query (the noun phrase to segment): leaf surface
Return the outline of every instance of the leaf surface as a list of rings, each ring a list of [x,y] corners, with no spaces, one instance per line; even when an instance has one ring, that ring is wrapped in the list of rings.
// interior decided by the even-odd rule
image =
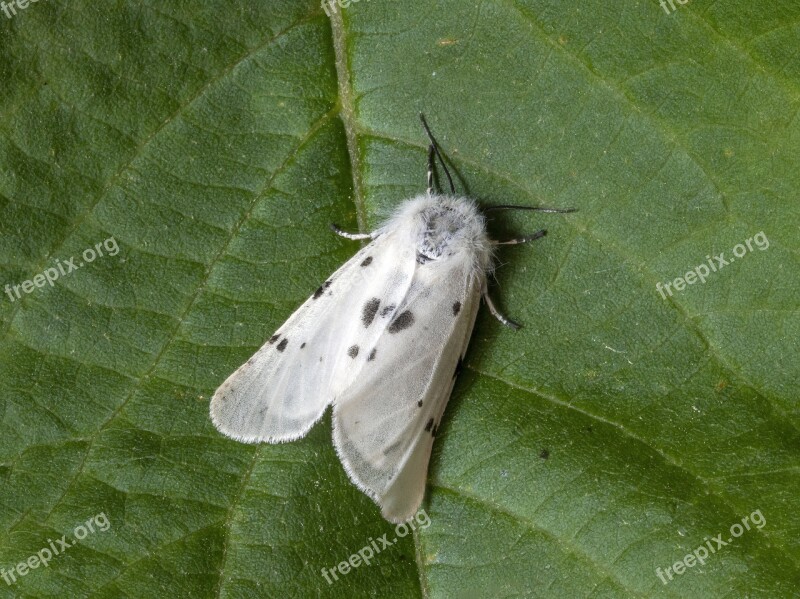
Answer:
[[[423,3],[362,0],[327,16],[320,4],[306,1],[134,3],[60,2],[50,0],[0,18],[0,269],[4,291],[0,308],[0,564],[5,573],[63,536],[76,542],[41,565],[0,584],[0,597],[502,597],[792,597],[800,583],[798,425],[800,257],[798,243],[800,69],[796,59],[800,7],[782,0],[709,4],[695,0],[669,11],[656,3],[525,1]],[[497,239],[547,227],[545,240],[500,251],[492,297],[525,328],[514,334],[482,312],[435,446],[423,515],[413,533],[387,524],[371,501],[350,484],[331,446],[329,415],[302,441],[277,446],[240,444],[219,435],[208,420],[208,400],[217,388],[358,245],[330,234],[329,223],[370,231],[401,201],[424,189],[426,140],[416,117],[425,112],[464,193],[487,203],[579,208],[575,214],[501,213],[490,225]],[[392,544],[345,574],[336,567],[383,536]],[[38,287],[36,277],[73,259],[76,269]],[[79,527],[102,513],[110,525],[79,538]],[[677,573],[685,556],[710,545],[708,558]]]

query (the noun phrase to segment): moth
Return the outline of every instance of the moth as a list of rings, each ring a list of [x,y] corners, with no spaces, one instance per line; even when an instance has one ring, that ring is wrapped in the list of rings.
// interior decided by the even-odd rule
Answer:
[[[380,507],[382,515],[391,522],[402,523],[413,517],[422,503],[433,442],[467,348],[482,297],[493,316],[512,329],[519,326],[499,313],[487,292],[487,275],[493,271],[493,252],[500,245],[525,243],[545,236],[545,229],[517,239],[494,241],[487,236],[486,215],[490,210],[519,209],[564,213],[574,210],[517,206],[495,206],[481,210],[473,200],[457,195],[447,166],[424,116],[420,115],[429,143],[426,193],[404,202],[384,224],[371,233],[353,234],[332,225],[334,232],[348,239],[370,241],[325,281],[264,345],[217,389],[210,403],[210,418],[221,433],[242,442],[284,443],[303,437],[332,404],[333,443],[350,480]],[[434,191],[434,173],[436,157],[446,174],[451,192],[448,196]]]

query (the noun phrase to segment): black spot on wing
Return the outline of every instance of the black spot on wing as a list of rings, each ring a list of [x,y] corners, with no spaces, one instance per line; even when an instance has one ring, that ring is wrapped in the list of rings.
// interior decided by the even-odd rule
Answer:
[[[358,355],[359,351],[359,349],[358,345],[353,345],[348,349],[347,353],[349,357],[354,358]]]
[[[367,361],[372,361],[375,359],[376,353],[376,348],[373,348],[368,356]]]
[[[324,291],[330,287],[331,285],[331,281],[327,281],[317,289],[313,295],[313,299],[317,299],[323,295]]]
[[[411,311],[406,310],[397,316],[390,324],[387,330],[390,334],[394,334],[411,327],[414,322],[414,317]]]
[[[460,312],[461,306],[461,302],[457,301],[452,305],[453,315],[456,316]]]
[[[429,433],[432,429],[434,421],[433,418],[430,418],[425,427],[425,431]]]
[[[380,305],[380,300],[377,298],[372,298],[365,303],[362,309],[362,322],[367,329],[372,323]]]
[[[272,344],[273,344],[279,339],[280,335],[281,334],[275,334],[269,339],[269,343]]]
[[[360,265],[361,267],[365,267],[370,265],[372,263],[373,259],[371,256],[366,257],[364,260]]]
[[[303,342],[300,347],[300,349],[302,349],[306,346],[306,342]]]
[[[420,400],[419,399],[417,403],[418,407],[422,407],[423,403],[423,402],[424,401]]]
[[[284,351],[288,344],[288,340],[289,339],[285,338],[278,344],[276,349],[280,352]]]
[[[434,426],[431,432],[432,436],[433,437],[435,438],[437,434],[438,430],[438,424]]]

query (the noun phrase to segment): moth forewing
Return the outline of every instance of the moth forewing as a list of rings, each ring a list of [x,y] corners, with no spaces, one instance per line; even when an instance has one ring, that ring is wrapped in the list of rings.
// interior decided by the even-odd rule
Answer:
[[[388,384],[372,388],[367,377],[334,403],[334,443],[351,480],[380,506],[384,517],[393,522],[403,522],[413,517],[423,500],[431,449],[468,343],[478,310],[482,281],[461,270],[440,281],[440,288],[446,289],[450,299],[446,304],[430,305],[431,297],[409,303],[408,308],[415,316],[414,328],[408,330],[415,340],[381,338],[385,360],[376,366],[375,376]]]
[[[364,281],[374,280],[377,264],[389,262],[386,244],[373,242],[360,250],[338,270],[323,282],[251,358],[231,375],[215,392],[210,405],[211,419],[220,432],[240,441],[278,443],[303,437],[324,412],[338,391],[347,387],[362,365],[349,357],[348,350],[360,332],[352,311],[353,304],[365,302],[371,290]]]

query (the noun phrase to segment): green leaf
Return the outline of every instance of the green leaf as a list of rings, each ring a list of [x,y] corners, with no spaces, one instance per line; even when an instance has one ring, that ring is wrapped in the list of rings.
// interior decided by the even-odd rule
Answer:
[[[16,15],[0,14],[0,285],[0,555],[1,597],[646,597],[789,597],[800,585],[800,433],[797,395],[800,279],[798,234],[800,70],[796,59],[800,6],[790,1],[646,2],[511,0],[478,3],[362,1],[330,12],[314,1],[15,2]],[[425,112],[465,193],[484,202],[579,208],[575,214],[501,213],[490,225],[496,238],[547,227],[545,240],[500,251],[492,297],[525,328],[515,334],[482,312],[435,446],[426,498],[415,532],[399,536],[371,501],[350,484],[331,446],[328,415],[303,440],[278,446],[241,444],[219,435],[208,419],[209,396],[358,245],[331,235],[327,223],[369,231],[400,201],[424,189],[426,140],[416,117]],[[399,539],[344,575],[336,566],[383,536]],[[722,253],[729,264],[684,287],[674,281]],[[17,567],[63,537],[76,542],[35,568]],[[713,546],[703,565],[683,556]]]

